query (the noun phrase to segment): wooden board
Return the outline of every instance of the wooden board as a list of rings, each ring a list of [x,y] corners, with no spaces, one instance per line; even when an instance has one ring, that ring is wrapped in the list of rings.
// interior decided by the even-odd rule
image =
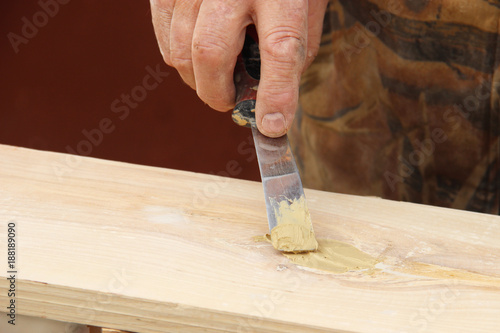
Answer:
[[[0,146],[0,264],[0,303],[3,310],[8,301],[6,273],[7,223],[16,222],[18,279],[16,298],[19,314],[140,332],[384,332],[496,332],[500,326],[500,217],[420,205],[314,191],[306,191],[317,237],[345,241],[381,260],[375,273],[357,272],[330,274],[297,267],[266,243],[256,243],[252,238],[268,232],[261,184],[212,176],[4,146]]]

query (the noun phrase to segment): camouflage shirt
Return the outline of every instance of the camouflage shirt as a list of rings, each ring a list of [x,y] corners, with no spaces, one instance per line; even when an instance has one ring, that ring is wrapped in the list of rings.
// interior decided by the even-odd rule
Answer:
[[[499,95],[500,87],[499,54],[500,0],[331,0],[325,18],[323,35],[318,58],[302,77],[300,105],[290,136],[305,187],[351,194],[380,196],[384,198],[499,214]]]

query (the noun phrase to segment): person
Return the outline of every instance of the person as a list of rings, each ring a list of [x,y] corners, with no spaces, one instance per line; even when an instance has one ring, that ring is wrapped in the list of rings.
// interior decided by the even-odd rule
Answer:
[[[379,196],[385,198],[495,214],[499,214],[500,191],[499,162],[499,114],[500,102],[498,32],[500,5],[494,1],[472,0],[439,1],[421,0],[182,0],[151,0],[153,22],[160,49],[167,64],[176,68],[184,81],[192,87],[203,101],[219,112],[230,110],[234,105],[233,68],[244,41],[245,27],[254,23],[259,36],[262,64],[256,111],[257,126],[263,134],[274,138],[288,132],[304,185],[311,188],[349,194]]]

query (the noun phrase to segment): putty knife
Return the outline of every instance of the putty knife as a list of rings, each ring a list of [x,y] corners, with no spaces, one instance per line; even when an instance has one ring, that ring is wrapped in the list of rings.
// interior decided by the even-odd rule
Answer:
[[[251,128],[258,160],[265,198],[269,228],[274,247],[281,251],[290,252],[306,252],[316,250],[318,246],[315,239],[302,185],[298,170],[291,150],[287,135],[277,138],[270,138],[260,133],[256,126],[255,115],[256,98],[260,77],[260,54],[257,42],[247,34],[243,50],[239,57],[235,68],[234,77],[236,89],[236,104],[232,116],[233,120],[239,125]],[[286,224],[288,232],[278,234],[279,227]],[[301,228],[294,228],[295,224]]]

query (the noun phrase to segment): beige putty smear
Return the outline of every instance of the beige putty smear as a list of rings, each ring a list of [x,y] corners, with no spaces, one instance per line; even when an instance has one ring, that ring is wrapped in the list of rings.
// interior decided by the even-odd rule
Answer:
[[[343,273],[356,270],[366,270],[373,269],[378,262],[376,259],[349,244],[334,240],[322,239],[316,240],[313,230],[310,215],[306,205],[305,196],[292,201],[286,200],[281,201],[275,210],[275,213],[278,225],[271,230],[271,234],[264,237],[254,237],[255,241],[268,241],[272,243],[273,247],[279,251],[297,265],[330,272],[335,273]]]
[[[292,201],[284,200],[279,203],[275,209],[275,214],[277,222],[277,226],[272,229],[270,235],[272,244],[275,249],[286,252],[300,252],[313,251],[317,250],[318,246],[313,230],[310,215],[306,205],[305,197],[303,196]]]
[[[281,201],[275,210],[278,225],[271,230],[271,234],[264,237],[256,237],[254,241],[260,241],[265,240],[271,242],[274,248],[280,251],[295,264],[306,267],[336,273],[343,273],[356,270],[368,270],[373,269],[378,262],[375,258],[349,244],[334,240],[324,239],[316,240],[313,230],[310,215],[306,205],[305,196],[292,201],[286,200]]]
[[[365,270],[372,271],[379,261],[368,254],[347,243],[335,240],[327,239],[318,239],[318,248],[315,252],[301,253],[290,253],[282,252],[283,255],[290,259],[290,261],[300,266],[311,268],[338,274],[350,271],[356,271]],[[260,242],[264,241],[271,242],[271,235],[253,237],[255,242]]]
[[[349,271],[366,270],[374,269],[378,262],[375,258],[351,245],[343,242],[327,239],[318,239],[319,245],[317,251],[313,252],[296,254],[292,253],[282,253],[294,263],[298,265],[330,272],[335,273],[344,273]]]

